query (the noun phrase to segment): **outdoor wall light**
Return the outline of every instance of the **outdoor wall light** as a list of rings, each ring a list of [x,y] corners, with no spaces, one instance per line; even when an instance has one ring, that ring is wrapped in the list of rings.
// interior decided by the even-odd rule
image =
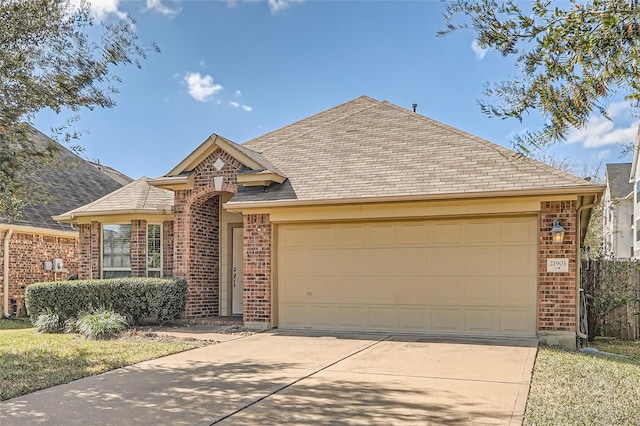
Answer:
[[[560,224],[560,219],[555,219],[551,231],[553,244],[562,244],[564,239],[565,231],[564,227]]]

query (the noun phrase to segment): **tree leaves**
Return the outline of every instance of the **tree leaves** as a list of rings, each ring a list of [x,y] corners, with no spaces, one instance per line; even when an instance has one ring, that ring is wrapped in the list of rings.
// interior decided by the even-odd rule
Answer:
[[[594,0],[579,3],[575,0],[553,7],[551,1],[534,0],[532,4],[510,1],[499,3],[494,0],[464,1],[458,0],[446,4],[445,18],[446,28],[438,33],[444,35],[462,29],[469,29],[475,32],[479,45],[484,48],[491,48],[506,56],[515,56],[519,75],[509,80],[491,84],[485,91],[485,99],[480,101],[481,111],[492,117],[522,119],[534,110],[541,114],[545,122],[542,129],[517,138],[514,142],[515,148],[525,152],[538,147],[564,140],[569,129],[583,127],[592,112],[606,112],[606,102],[620,93],[636,104],[640,99],[640,8],[637,0]]]
[[[149,51],[159,51],[157,46],[142,47],[139,43],[132,17],[125,17],[109,23],[96,25],[86,3],[77,4],[69,0],[0,0],[0,200],[18,199],[28,202],[34,192],[33,173],[56,159],[56,147],[46,147],[33,141],[28,123],[39,110],[50,109],[58,113],[64,110],[77,111],[99,107],[111,108],[116,105],[113,96],[117,91],[116,86],[120,80],[114,69],[118,66],[132,64],[139,67]],[[4,207],[6,203],[0,203],[0,214],[8,212]]]

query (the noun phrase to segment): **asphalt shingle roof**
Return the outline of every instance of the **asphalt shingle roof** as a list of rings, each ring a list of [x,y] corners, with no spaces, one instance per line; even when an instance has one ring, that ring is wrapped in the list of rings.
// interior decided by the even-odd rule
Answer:
[[[609,187],[612,198],[617,199],[624,198],[633,192],[633,184],[629,183],[632,165],[632,163],[611,163],[605,165],[607,180],[607,184]]]
[[[262,155],[288,178],[288,183],[261,193],[253,189],[241,188],[230,202],[238,202],[284,199],[317,200],[395,196],[437,196],[441,194],[463,194],[489,192],[567,188],[593,185],[592,183],[533,160],[514,157],[514,152],[503,147],[390,103],[363,96],[247,142],[243,146]]]
[[[13,220],[11,224],[59,230],[71,230],[71,225],[56,222],[50,216],[78,207],[95,200],[121,187],[121,184],[95,165],[81,158],[35,129],[33,129],[33,136],[34,142],[43,146],[47,144],[58,144],[61,167],[49,166],[38,172],[37,181],[41,186],[42,191],[47,195],[47,202],[28,205],[23,209],[22,217]],[[119,179],[130,179],[118,172]],[[110,168],[110,173],[117,173]]]
[[[174,203],[174,195],[173,191],[159,188],[149,185],[147,177],[142,177],[123,187],[88,204],[59,215],[63,217],[75,216],[79,214],[86,215],[93,213],[97,214],[107,212],[114,213],[135,211],[139,213],[149,212],[153,213],[166,210],[170,211]]]

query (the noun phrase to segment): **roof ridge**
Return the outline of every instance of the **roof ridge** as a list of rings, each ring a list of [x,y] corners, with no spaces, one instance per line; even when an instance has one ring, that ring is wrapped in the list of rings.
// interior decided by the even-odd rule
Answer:
[[[338,109],[356,101],[361,100],[373,101],[375,104],[360,108],[358,110],[330,121],[321,125],[313,127],[300,135],[303,136],[319,129],[323,128],[371,108],[381,105],[382,102],[368,96],[363,95],[333,107],[327,110],[321,111],[310,116],[299,120],[284,127],[272,131],[245,142],[241,145],[249,144],[256,140],[265,138],[275,133],[278,133],[297,125],[302,122],[311,120],[311,119],[320,115],[327,115],[331,111]],[[270,143],[264,150],[260,151],[254,150],[248,147],[247,148],[262,155],[266,151],[281,145],[287,141],[285,140],[278,143]]]
[[[489,148],[494,150],[501,155],[505,157],[511,156],[514,161],[519,154],[515,151],[495,143],[469,133],[451,126],[429,117],[413,112],[387,101],[383,101],[382,103],[399,110],[407,114],[413,115],[414,114],[421,119],[429,122],[437,126],[461,135],[467,138],[475,141]],[[520,161],[526,161],[538,168],[540,168],[557,176],[568,178],[576,183],[582,183],[589,182],[584,179],[571,174],[529,157],[522,155]],[[517,161],[512,162],[517,168]]]

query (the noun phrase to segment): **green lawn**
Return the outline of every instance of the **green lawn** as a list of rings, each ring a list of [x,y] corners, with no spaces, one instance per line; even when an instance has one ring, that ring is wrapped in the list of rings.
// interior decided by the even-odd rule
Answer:
[[[30,320],[27,318],[21,318],[13,320],[0,319],[0,330],[21,329],[29,328],[33,327]]]
[[[176,342],[146,339],[140,339],[91,341],[74,334],[41,334],[33,329],[0,331],[0,400],[4,400],[56,385],[70,382],[74,380],[143,361],[190,349],[201,345],[194,342]],[[7,326],[2,319],[2,327]]]
[[[632,358],[627,360],[621,359],[596,357],[577,352],[570,352],[557,349],[540,348],[537,356],[524,424],[531,425],[634,425],[640,424],[640,347],[640,343],[630,341],[600,340],[591,345],[601,351],[626,355]]]

